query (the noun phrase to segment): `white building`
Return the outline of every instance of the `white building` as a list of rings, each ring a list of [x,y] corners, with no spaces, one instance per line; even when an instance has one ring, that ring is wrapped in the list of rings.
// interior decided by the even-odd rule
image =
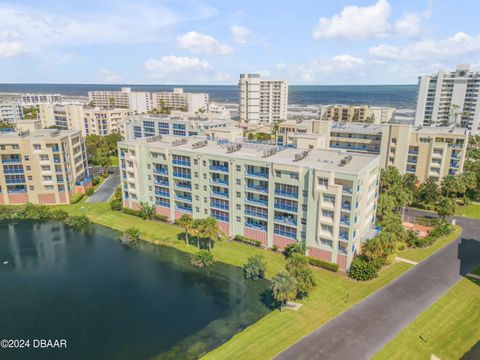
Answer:
[[[287,119],[288,91],[288,82],[285,80],[261,80],[259,74],[241,74],[239,82],[240,92],[240,120],[245,123],[252,123],[256,124],[265,123],[272,123]]]
[[[47,94],[35,93],[32,93],[28,94],[22,94],[21,97],[21,101],[24,106],[29,106],[41,104],[46,103],[63,103],[64,101],[64,97],[60,94]]]
[[[436,74],[419,77],[418,87],[417,104],[415,118],[415,125],[422,125],[441,126],[456,125],[469,129],[473,134],[477,134],[479,129],[480,109],[478,105],[480,97],[480,72],[476,71],[471,71],[469,65],[457,65],[456,70],[452,72],[440,71]]]
[[[14,123],[22,119],[23,119],[23,109],[20,103],[16,102],[1,102],[0,105],[0,122],[3,122]]]

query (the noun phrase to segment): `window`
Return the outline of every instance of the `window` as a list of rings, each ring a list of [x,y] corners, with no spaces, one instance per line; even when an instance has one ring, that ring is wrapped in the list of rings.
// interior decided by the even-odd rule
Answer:
[[[281,177],[281,171],[279,170],[275,170],[275,176],[277,177]]]
[[[332,240],[324,239],[325,238],[320,238],[320,241],[321,245],[326,247],[331,248],[333,244]]]
[[[241,198],[241,193],[240,192],[236,192],[236,196],[237,198]]]
[[[241,210],[241,205],[239,204],[237,204],[236,207],[237,210]]]
[[[199,188],[199,185],[197,184],[194,185],[196,190],[200,189]]]
[[[203,179],[207,179],[207,174],[203,174]]]
[[[241,180],[240,179],[236,179],[236,183],[237,185],[241,185]]]
[[[195,197],[196,202],[197,201],[199,201],[199,197],[197,194]]]
[[[29,188],[30,190],[34,190],[34,186],[32,185],[30,185]]]
[[[47,155],[40,155],[40,160],[43,161],[47,161],[49,160],[49,156]]]
[[[321,230],[324,232],[326,232],[330,234],[334,233],[333,232],[333,227],[330,225],[322,224],[321,226]]]
[[[241,171],[241,166],[240,165],[236,165],[236,171]]]
[[[236,219],[237,222],[241,222],[241,217],[239,216],[237,216]]]
[[[198,212],[199,212],[199,207],[195,207],[195,211]]]
[[[26,170],[29,171],[31,170],[31,167],[30,166],[26,166]]]
[[[19,145],[17,144],[13,144],[12,147],[12,149],[17,150],[19,149]]]
[[[206,190],[207,192],[207,186],[205,184],[203,188],[205,192]]]
[[[194,165],[197,165],[198,164],[198,160],[196,159],[194,159]]]
[[[307,221],[306,218],[301,218],[301,223],[302,225],[306,225]]]
[[[335,201],[335,196],[330,194],[324,194],[323,197],[323,201],[329,204],[334,205]]]
[[[321,186],[327,187],[328,185],[328,178],[319,177],[318,180],[318,184]]]
[[[207,165],[205,160],[203,160],[203,166],[205,167]]]

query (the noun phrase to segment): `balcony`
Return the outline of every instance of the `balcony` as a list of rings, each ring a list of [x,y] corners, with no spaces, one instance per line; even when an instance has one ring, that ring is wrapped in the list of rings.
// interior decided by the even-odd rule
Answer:
[[[250,177],[266,179],[268,179],[268,172],[262,172],[248,171],[248,169],[245,173],[245,176]]]
[[[295,212],[296,213],[298,212],[298,208],[297,206],[289,205],[281,203],[276,202],[275,204],[274,202],[274,207],[275,209],[284,210],[291,212]]]
[[[293,239],[296,239],[296,234],[295,232],[280,230],[282,229],[274,229],[274,234]]]
[[[191,174],[187,173],[173,172],[173,176],[178,178],[191,179]]]
[[[351,203],[343,202],[345,203],[342,203],[341,207],[343,211],[344,210],[351,211]]]
[[[191,185],[189,185],[181,183],[175,183],[175,187],[183,189],[191,190]]]
[[[2,163],[22,163],[22,162],[21,158],[3,158],[2,161]]]
[[[352,187],[347,186],[343,185],[342,190],[343,193],[348,195],[352,195],[353,194],[353,190]]]
[[[228,186],[228,180],[219,178],[211,178],[210,182],[214,184],[219,184],[224,186]]]
[[[340,220],[340,223],[341,225],[350,226],[350,219],[346,217],[342,217]]]
[[[170,196],[169,192],[165,191],[161,191],[157,190],[153,193],[155,193],[155,195],[169,198]]]
[[[211,216],[212,217],[216,219],[217,220],[224,222],[229,222],[229,217],[227,216],[214,213],[212,213]]]
[[[229,169],[228,170],[228,166],[214,165],[210,165],[210,167],[209,167],[211,171],[219,172],[223,172],[228,173]]]
[[[27,193],[27,189],[25,188],[15,188],[13,189],[7,188],[7,193]]]
[[[180,205],[176,205],[175,208],[175,209],[183,212],[192,213],[192,208],[190,207],[188,207]]]
[[[191,166],[191,162],[190,161],[175,159],[173,159],[172,162],[174,165],[177,165],[189,167]]]
[[[169,182],[167,180],[163,180],[155,179],[154,182],[154,184],[164,186],[169,186]]]
[[[245,226],[251,228],[265,232],[267,231],[267,226],[265,225],[260,224],[252,222],[251,222],[247,220],[245,223]]]
[[[175,194],[175,196],[174,196],[176,200],[191,202],[192,201],[192,197],[184,194]]]
[[[26,182],[25,178],[7,179],[9,178],[5,179],[6,184],[22,184],[26,183]]]
[[[410,150],[409,149],[408,154],[413,155],[418,155],[418,151],[414,150]]]
[[[245,202],[252,203],[257,205],[258,204],[264,206],[268,206],[268,200],[264,200],[253,198],[247,198],[246,197]]]
[[[168,169],[166,168],[154,168],[153,171],[153,173],[158,174],[168,175]]]
[[[296,226],[297,222],[295,217],[283,216],[278,216],[278,215],[274,217],[275,222],[278,222],[290,225]]]
[[[339,234],[339,239],[344,241],[348,241],[348,234],[349,233],[341,232]]]
[[[283,190],[275,190],[275,195],[284,196],[282,197],[298,198],[298,192],[294,192]]]
[[[450,168],[457,169],[459,168],[459,163],[450,163]]]
[[[265,212],[257,211],[249,209],[245,209],[245,214],[248,215],[264,219],[267,219],[268,217],[268,212]]]
[[[170,205],[169,201],[156,200],[155,204],[158,206],[169,208],[170,206]]]
[[[229,205],[212,201],[210,205],[213,208],[223,210],[229,210]]]
[[[213,196],[217,196],[227,198],[229,197],[229,193],[228,192],[224,192],[213,190],[212,189],[211,193]]]
[[[7,174],[23,174],[24,172],[24,170],[22,169],[4,169],[4,173]]]
[[[246,187],[246,189],[260,192],[264,193],[268,193],[268,188],[259,186],[251,185],[252,184],[247,184]]]

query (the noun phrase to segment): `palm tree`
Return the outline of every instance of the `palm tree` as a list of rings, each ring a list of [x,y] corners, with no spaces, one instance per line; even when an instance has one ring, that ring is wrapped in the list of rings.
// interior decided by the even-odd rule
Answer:
[[[280,310],[283,311],[283,307],[286,301],[295,299],[297,292],[297,286],[295,278],[287,271],[284,270],[277,273],[272,279],[272,283],[271,288],[273,295],[274,299],[280,303]]]
[[[192,230],[193,220],[191,216],[187,214],[183,214],[177,221],[177,224],[184,229],[186,244],[188,247],[189,243],[189,235],[191,234]]]
[[[202,221],[202,223],[200,227],[200,231],[203,238],[207,238],[208,240],[209,251],[211,251],[212,245],[215,241],[220,240],[221,240],[223,234],[218,228],[216,219],[211,217],[208,217]]]

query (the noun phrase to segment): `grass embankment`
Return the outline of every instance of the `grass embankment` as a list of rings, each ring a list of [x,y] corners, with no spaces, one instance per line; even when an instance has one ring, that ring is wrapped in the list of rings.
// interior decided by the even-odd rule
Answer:
[[[304,306],[295,312],[291,311],[274,311],[235,336],[229,341],[204,357],[208,359],[269,359],[318,327],[394,279],[410,268],[411,264],[401,263],[396,263],[382,270],[376,279],[365,283],[353,281],[344,274],[315,269],[314,274],[318,285],[304,302]],[[111,211],[107,203],[91,204],[82,202],[74,205],[64,206],[65,210],[75,215],[84,214],[88,215],[94,222],[122,231],[129,227],[138,227],[141,231],[143,239],[155,243],[174,247],[184,252],[193,253],[197,251],[195,245],[186,246],[184,242],[178,239],[182,232],[180,228],[169,224],[145,220],[118,212]],[[235,242],[220,242],[215,244],[213,251],[216,260],[236,266],[242,266],[250,255],[257,254],[264,255],[268,264],[267,277],[271,278],[277,271],[284,268],[285,260],[281,254],[272,252]]]
[[[459,359],[463,354],[471,349],[480,339],[480,294],[480,280],[465,278],[455,285],[442,297],[408,326],[395,338],[376,354],[375,360],[389,359],[430,359],[432,353],[441,359]],[[480,267],[475,272],[480,274]]]
[[[456,208],[456,215],[458,215],[476,219],[480,219],[480,204],[476,203],[474,203],[469,205],[463,206],[457,205]]]
[[[451,242],[455,239],[461,234],[462,228],[455,224],[453,231],[449,234],[441,237],[436,240],[431,246],[424,248],[407,248],[398,252],[398,256],[409,260],[418,262],[424,259]]]

